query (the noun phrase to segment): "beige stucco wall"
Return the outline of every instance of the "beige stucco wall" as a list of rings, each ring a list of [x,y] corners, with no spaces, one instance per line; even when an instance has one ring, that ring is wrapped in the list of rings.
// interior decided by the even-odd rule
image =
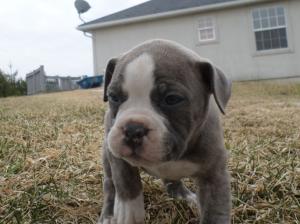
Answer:
[[[176,41],[194,50],[204,57],[208,58],[224,70],[231,79],[236,80],[244,80],[274,78],[300,75],[300,44],[296,41],[300,39],[300,0],[283,0],[270,3],[258,4],[241,8],[229,9],[218,11],[214,11],[182,17],[125,25],[99,29],[93,32],[94,68],[96,74],[103,74],[108,60],[131,48],[137,44],[149,39],[156,38],[164,38]],[[254,33],[252,29],[252,23],[251,10],[256,7],[277,5],[276,4],[285,6],[288,22],[288,35],[289,49],[281,50],[276,50],[263,53],[257,53],[255,47]],[[201,45],[198,41],[197,25],[200,17],[211,16],[215,18],[217,26],[217,41]]]

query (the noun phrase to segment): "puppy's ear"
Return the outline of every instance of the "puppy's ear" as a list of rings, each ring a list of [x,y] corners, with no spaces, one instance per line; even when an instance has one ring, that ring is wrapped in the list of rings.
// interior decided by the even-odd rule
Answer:
[[[204,81],[208,87],[210,93],[214,95],[215,100],[220,110],[224,115],[225,113],[225,108],[228,102],[231,95],[231,81],[226,77],[222,71],[207,61],[203,61],[199,63],[200,71]]]
[[[115,67],[117,62],[117,58],[114,58],[110,59],[107,65],[105,73],[104,82],[104,93],[103,98],[104,102],[107,102],[108,100],[107,91],[109,83],[110,84]]]

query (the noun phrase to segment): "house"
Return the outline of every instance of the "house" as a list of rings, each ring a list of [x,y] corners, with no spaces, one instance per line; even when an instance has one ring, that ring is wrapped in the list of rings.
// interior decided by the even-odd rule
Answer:
[[[27,95],[31,95],[41,93],[47,92],[64,91],[71,90],[79,88],[78,84],[77,86],[77,81],[78,81],[82,78],[78,77],[73,77],[67,76],[69,77],[55,76],[46,76],[45,70],[43,65],[37,69],[26,75],[27,91]]]
[[[208,58],[224,70],[232,80],[250,80],[300,77],[300,0],[294,0],[165,0],[152,0],[124,10],[95,20],[81,25],[77,29],[92,34],[93,46],[94,70],[95,74],[101,74],[105,69],[107,61],[143,41],[154,38],[163,38],[176,41],[195,51],[203,57]]]

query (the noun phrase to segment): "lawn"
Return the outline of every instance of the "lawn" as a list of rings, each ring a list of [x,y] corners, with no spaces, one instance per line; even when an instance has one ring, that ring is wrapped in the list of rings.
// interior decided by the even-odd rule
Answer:
[[[102,180],[101,155],[100,151],[103,133],[103,118],[105,107],[101,100],[101,90],[95,89],[20,97],[0,98],[0,223],[95,223],[102,204]],[[229,167],[232,177],[232,190],[233,198],[232,223],[300,223],[300,85],[259,82],[234,83],[233,94],[224,119],[226,146],[230,154]],[[185,202],[168,198],[160,181],[142,173],[145,193],[146,223],[157,224],[181,224],[196,223],[196,210],[188,206]],[[194,190],[193,182],[186,180],[188,186]]]

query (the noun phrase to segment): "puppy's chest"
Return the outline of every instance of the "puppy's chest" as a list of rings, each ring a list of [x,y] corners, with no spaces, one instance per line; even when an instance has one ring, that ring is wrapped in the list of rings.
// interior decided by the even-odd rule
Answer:
[[[172,161],[163,163],[160,164],[155,166],[147,167],[142,167],[143,169],[151,175],[164,179],[174,180],[178,180],[185,177],[190,177],[194,175],[199,171],[199,167],[197,164],[187,161]]]

